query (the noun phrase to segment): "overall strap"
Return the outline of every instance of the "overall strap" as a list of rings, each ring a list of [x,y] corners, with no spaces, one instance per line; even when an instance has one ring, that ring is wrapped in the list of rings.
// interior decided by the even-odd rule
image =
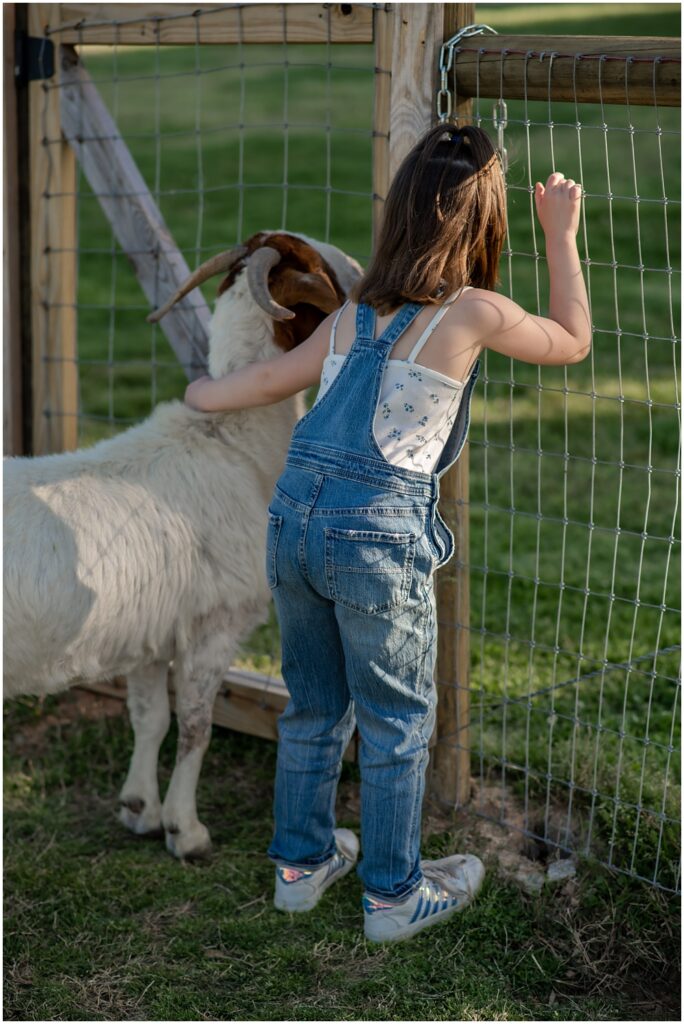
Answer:
[[[468,286],[463,286],[450,296],[438,309],[436,313],[430,321],[406,359],[406,361],[413,362],[435,329],[450,307]]]
[[[349,304],[350,300],[346,300],[338,310],[333,322],[331,330],[329,351],[331,355],[334,354],[334,346],[337,324],[342,313]]]
[[[375,322],[375,312],[373,308],[364,303],[359,303],[357,307],[356,316],[356,338],[368,341],[372,341],[374,332]]]
[[[418,303],[406,303],[398,311],[377,339],[373,338],[376,320],[376,312],[372,308],[372,326],[370,338],[376,345],[390,349],[402,333],[407,329],[424,307]]]

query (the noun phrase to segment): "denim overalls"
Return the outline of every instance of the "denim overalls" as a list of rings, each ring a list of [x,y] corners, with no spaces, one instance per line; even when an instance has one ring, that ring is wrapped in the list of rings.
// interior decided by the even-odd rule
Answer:
[[[421,883],[420,854],[421,814],[429,741],[435,721],[436,689],[433,678],[437,633],[433,573],[454,555],[454,536],[438,512],[439,478],[456,461],[467,436],[471,395],[480,367],[479,357],[473,366],[443,453],[432,474],[389,464],[373,437],[373,423],[385,365],[395,341],[424,307],[413,302],[402,307],[378,339],[374,340],[375,312],[369,305],[357,305],[357,337],[329,389],[295,426],[283,472],[278,479],[268,511],[266,570],[280,626],[283,676],[291,698],[278,721],[279,739],[274,799],[275,830],[267,855],[279,864],[301,867],[319,866],[334,856],[335,798],[343,754],[357,723],[360,737],[362,859],[356,869],[368,894],[391,899],[403,898]]]

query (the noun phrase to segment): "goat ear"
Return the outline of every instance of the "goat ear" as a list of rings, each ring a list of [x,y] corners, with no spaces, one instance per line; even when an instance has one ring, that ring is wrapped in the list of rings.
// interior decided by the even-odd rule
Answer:
[[[308,338],[325,318],[325,314],[314,305],[307,302],[296,305],[296,318],[285,322],[274,320],[274,340],[277,346],[285,351],[289,351]]]
[[[271,289],[278,302],[288,308],[299,303],[306,303],[314,306],[328,314],[339,308],[343,299],[338,293],[330,278],[323,272],[303,272],[287,267],[279,276],[277,283]]]

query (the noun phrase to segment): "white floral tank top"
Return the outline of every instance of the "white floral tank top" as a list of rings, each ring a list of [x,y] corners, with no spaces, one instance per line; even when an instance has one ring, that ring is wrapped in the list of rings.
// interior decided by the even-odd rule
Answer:
[[[446,300],[429,323],[406,359],[387,359],[374,419],[373,434],[384,455],[391,464],[431,473],[437,464],[456,417],[465,387],[465,382],[453,379],[437,371],[414,363],[415,359],[452,303],[466,289],[462,288]],[[314,406],[325,393],[345,360],[346,354],[334,353],[335,331],[340,316],[348,301],[339,310],[332,324],[329,353],[324,360],[318,394]]]

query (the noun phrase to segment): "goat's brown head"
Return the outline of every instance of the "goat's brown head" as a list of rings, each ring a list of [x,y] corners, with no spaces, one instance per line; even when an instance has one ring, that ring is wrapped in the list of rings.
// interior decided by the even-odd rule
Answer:
[[[223,273],[224,277],[218,289],[218,297],[231,287],[246,266],[249,290],[256,303],[274,319],[274,342],[285,351],[289,351],[312,334],[322,320],[342,304],[345,294],[333,269],[317,250],[303,240],[287,233],[258,232],[242,245],[213,257],[201,265],[184,283],[170,300],[146,319],[155,323],[186,295],[211,277]]]

